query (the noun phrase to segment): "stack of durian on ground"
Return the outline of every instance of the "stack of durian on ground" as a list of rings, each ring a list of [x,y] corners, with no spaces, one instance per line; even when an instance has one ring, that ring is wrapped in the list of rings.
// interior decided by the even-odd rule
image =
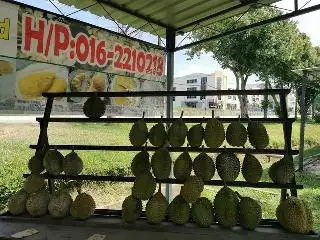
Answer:
[[[55,149],[50,149],[46,151],[39,151],[29,160],[28,167],[31,173],[24,181],[23,188],[14,194],[8,201],[8,210],[13,215],[22,215],[27,213],[32,216],[37,217],[43,216],[48,213],[55,218],[63,218],[70,215],[77,219],[86,219],[94,213],[95,207],[95,202],[91,195],[81,191],[81,187],[78,186],[78,194],[74,200],[72,198],[70,194],[69,189],[65,188],[56,189],[55,193],[49,193],[45,179],[41,173],[45,170],[47,173],[55,175],[63,172],[68,175],[76,175],[80,174],[83,168],[83,161],[74,150],[65,156]]]
[[[217,148],[221,146],[225,139],[229,145],[236,147],[244,147],[247,141],[256,149],[265,149],[269,143],[269,137],[265,127],[259,122],[249,120],[247,128],[239,121],[231,122],[225,131],[222,123],[216,118],[209,119],[204,128],[202,123],[197,124],[188,129],[182,118],[183,112],[180,118],[173,123],[166,132],[162,120],[152,127],[149,132],[143,117],[132,126],[129,136],[130,141],[133,146],[142,146],[149,141],[154,146],[160,147],[152,154],[150,162],[150,156],[146,149],[138,153],[134,158],[131,165],[131,169],[136,178],[132,188],[132,194],[125,199],[122,206],[122,217],[126,222],[133,223],[142,215],[142,201],[147,201],[146,208],[146,218],[150,223],[159,224],[167,218],[175,224],[184,224],[191,220],[201,227],[208,227],[216,221],[224,227],[232,227],[238,223],[248,229],[256,229],[262,217],[262,209],[260,203],[252,198],[242,196],[227,186],[228,182],[234,181],[238,176],[241,170],[243,176],[248,183],[256,183],[260,181],[262,174],[262,166],[254,155],[246,153],[241,168],[239,159],[235,154],[226,150],[219,154],[216,158],[216,163],[204,150],[203,141],[208,148]],[[312,229],[312,214],[307,204],[296,197],[289,197],[285,200],[281,201],[276,211],[277,219],[284,228],[293,232],[302,233],[309,233]],[[179,194],[169,203],[162,193],[160,184],[156,193],[156,182],[169,178],[172,162],[167,146],[178,147],[184,145],[186,138],[190,147],[203,147],[200,153],[193,161],[187,150],[179,155],[173,166],[173,174],[175,178],[184,182]],[[291,159],[285,157],[270,167],[269,174],[272,181],[281,184],[290,183],[294,177],[294,168]],[[213,203],[207,198],[201,196],[205,182],[212,179],[216,170],[220,178],[225,182],[225,186],[221,188],[214,198]],[[290,220],[299,218],[299,212],[304,214],[303,218],[305,221],[299,222]]]

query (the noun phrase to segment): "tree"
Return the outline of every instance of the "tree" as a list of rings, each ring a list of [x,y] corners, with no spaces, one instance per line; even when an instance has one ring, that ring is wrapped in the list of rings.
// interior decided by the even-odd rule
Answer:
[[[303,35],[299,33],[296,22],[285,20],[261,27],[247,30],[231,36],[208,42],[193,47],[186,52],[190,59],[203,53],[212,53],[212,56],[224,69],[229,68],[233,73],[236,80],[236,89],[245,89],[248,77],[255,74],[270,82],[269,78],[278,80],[284,78],[288,81],[294,75],[291,71],[293,66],[300,66],[301,61],[304,51],[303,47],[306,45],[307,40],[303,39]],[[267,8],[261,8],[252,10],[241,17],[230,18],[220,22],[215,23],[205,28],[201,28],[192,32],[191,37],[192,40],[199,40],[230,29],[234,27],[240,27],[273,17],[282,13],[278,10]],[[247,113],[247,100],[246,96],[239,96],[242,117]]]

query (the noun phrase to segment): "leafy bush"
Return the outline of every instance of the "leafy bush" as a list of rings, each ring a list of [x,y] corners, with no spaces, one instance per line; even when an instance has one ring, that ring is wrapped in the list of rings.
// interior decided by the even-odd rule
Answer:
[[[313,119],[315,123],[320,123],[320,112],[318,112],[315,114],[314,115]]]

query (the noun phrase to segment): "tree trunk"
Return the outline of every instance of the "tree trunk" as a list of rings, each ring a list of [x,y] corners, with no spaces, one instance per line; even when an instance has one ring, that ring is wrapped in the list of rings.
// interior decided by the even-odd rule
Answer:
[[[248,112],[248,104],[247,95],[240,95],[239,97],[240,105],[241,117],[245,118],[247,116]],[[240,82],[241,88],[241,90],[245,90],[246,84],[248,77],[248,76],[243,77],[245,76],[240,75],[241,83]]]
[[[276,106],[275,108],[275,112],[277,115],[281,112],[276,112],[280,110],[280,104],[278,100],[275,95],[276,94],[271,94],[272,97],[275,105]],[[266,82],[268,86],[269,89],[273,89],[272,88],[271,84],[269,80],[266,80]]]

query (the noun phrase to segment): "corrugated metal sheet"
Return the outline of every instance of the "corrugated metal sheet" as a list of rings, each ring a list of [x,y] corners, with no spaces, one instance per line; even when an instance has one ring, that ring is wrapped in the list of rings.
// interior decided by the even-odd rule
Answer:
[[[114,19],[122,24],[127,24],[133,27],[156,35],[165,36],[166,27],[171,27],[180,31],[185,32],[192,30],[195,26],[195,21],[199,27],[199,24],[203,26],[234,16],[241,14],[248,10],[252,4],[256,4],[256,6],[262,6],[262,4],[268,4],[276,2],[278,0],[97,0],[59,0],[59,2],[69,5],[72,5],[80,9],[88,7],[86,10],[98,15],[103,16],[112,20]],[[201,21],[200,24],[196,22]]]

